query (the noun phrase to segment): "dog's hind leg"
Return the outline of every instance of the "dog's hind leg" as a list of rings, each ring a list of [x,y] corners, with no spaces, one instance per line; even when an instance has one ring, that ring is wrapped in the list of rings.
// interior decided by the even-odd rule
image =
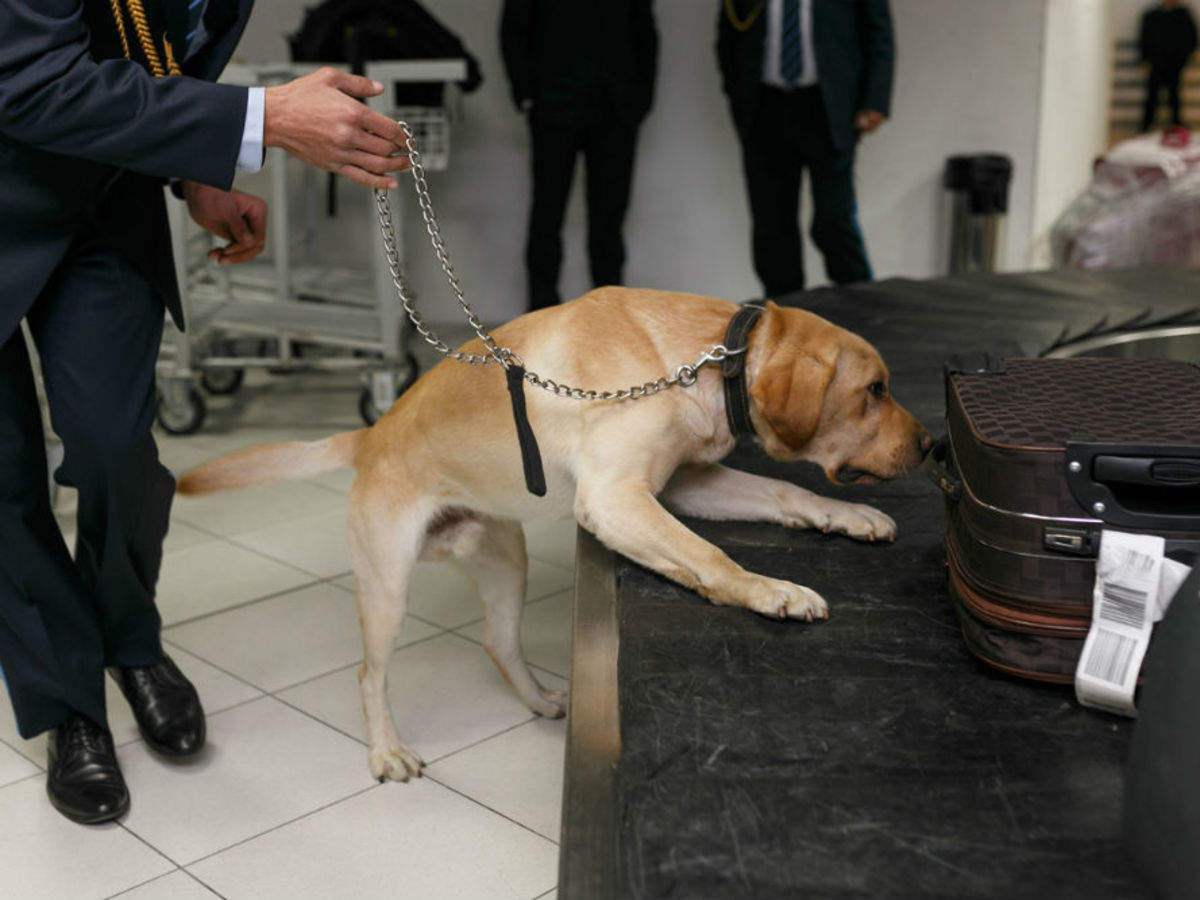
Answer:
[[[484,531],[477,543],[461,547],[455,556],[476,584],[486,609],[485,648],[504,678],[511,684],[523,701],[534,713],[554,719],[564,715],[564,693],[544,689],[537,681],[523,658],[520,642],[520,625],[525,597],[527,558],[523,531],[517,522],[480,518]]]
[[[387,666],[405,615],[409,577],[424,542],[429,513],[416,506],[398,509],[390,502],[381,501],[382,494],[356,483],[351,495],[348,535],[352,559],[358,583],[358,607],[364,647],[364,660],[358,673],[369,744],[369,764],[372,775],[380,781],[388,779],[406,781],[413,775],[419,775],[424,761],[401,741],[394,724],[387,695]]]

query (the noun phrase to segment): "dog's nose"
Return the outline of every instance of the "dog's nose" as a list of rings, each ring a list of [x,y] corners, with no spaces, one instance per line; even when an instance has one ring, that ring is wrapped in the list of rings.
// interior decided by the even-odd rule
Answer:
[[[921,451],[923,456],[928,454],[934,445],[934,440],[928,432],[923,432],[918,441]]]

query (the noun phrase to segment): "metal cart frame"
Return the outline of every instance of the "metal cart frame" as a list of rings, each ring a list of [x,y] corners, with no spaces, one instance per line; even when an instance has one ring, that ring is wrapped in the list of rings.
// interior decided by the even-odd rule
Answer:
[[[200,384],[214,394],[234,392],[247,368],[317,371],[360,371],[366,384],[359,400],[359,411],[370,425],[418,375],[417,364],[407,345],[409,332],[382,252],[371,253],[370,272],[295,264],[292,239],[293,199],[289,194],[289,158],[281,148],[268,148],[266,159],[270,180],[269,226],[270,258],[224,269],[204,259],[213,239],[190,222],[184,202],[167,198],[179,288],[189,329],[183,333],[168,324],[159,365],[159,424],[173,434],[191,434],[201,427],[207,410]],[[396,82],[444,82],[448,97],[454,96],[454,83],[466,78],[466,62],[457,60],[376,61],[366,64],[364,75],[390,88],[367,104],[392,118],[410,118],[423,113],[392,107],[390,86]],[[221,80],[242,85],[275,85],[323,68],[320,64],[274,63],[257,65],[231,64]],[[444,106],[433,111],[436,118],[416,124],[434,133],[440,140],[420,144],[427,169],[445,168],[450,107]],[[229,341],[243,338],[272,340],[277,351],[268,355],[228,353]],[[305,198],[315,196],[317,170],[305,169]],[[403,256],[402,216],[394,215],[398,245]],[[371,233],[377,229],[375,203],[367,204]],[[320,355],[298,355],[299,344],[321,348]],[[307,222],[314,222],[315,205],[306,203]]]

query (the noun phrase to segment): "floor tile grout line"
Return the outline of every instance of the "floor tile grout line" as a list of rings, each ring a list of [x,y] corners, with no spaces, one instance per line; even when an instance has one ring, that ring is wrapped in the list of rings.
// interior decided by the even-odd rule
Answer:
[[[526,831],[550,843],[558,849],[560,845],[558,841],[547,837],[529,826],[490,806],[480,800],[465,793],[440,780],[435,776],[426,774],[421,776],[440,786],[514,824]]]
[[[180,868],[180,863],[173,859],[162,850],[151,843],[145,838],[128,827],[124,821],[117,821],[116,825],[168,862],[176,869]],[[160,877],[171,872],[161,873]]]
[[[198,876],[185,867],[181,867],[180,870],[207,890],[223,900],[227,900],[226,896],[218,891]]]
[[[46,770],[42,765],[32,758],[27,755],[20,749],[6,739],[0,737],[0,744],[10,749],[23,759],[38,767],[40,771],[44,774]],[[24,778],[17,779],[17,781],[25,780]],[[16,781],[8,783],[16,783]]]
[[[225,607],[169,623],[163,626],[163,631],[166,632],[178,627],[215,616],[221,613],[249,606],[259,602],[280,597],[293,592],[310,588],[325,583],[325,579],[317,579],[313,581],[302,583],[288,588],[275,591],[239,602]]]
[[[198,858],[181,865],[183,869],[207,887],[209,886],[191,871],[191,867],[233,849],[335,806],[353,799],[359,796],[382,786],[378,781],[372,783],[345,796],[341,797],[252,835],[217,849]]]
[[[306,483],[338,495],[348,500],[349,495],[349,491],[327,485],[315,479],[301,479]],[[340,468],[351,468],[348,465]]]
[[[105,900],[113,900],[152,883],[162,878],[165,878],[183,869],[172,861],[174,867],[171,871],[165,872],[123,889],[113,894],[107,895]]]
[[[0,791],[7,789],[14,786],[36,778],[40,776],[46,776],[46,771],[42,770],[23,777],[19,778],[4,785],[0,786]]]
[[[162,642],[182,652],[186,653],[244,685],[260,692],[260,696],[270,693],[261,688],[242,677],[228,670],[221,665],[205,658],[178,643],[171,641],[169,636],[163,635]],[[241,705],[241,702],[232,705],[234,706]],[[258,698],[248,698],[252,700]]]
[[[448,636],[460,638],[476,646],[483,646],[480,642],[471,639],[452,630],[421,620],[425,624],[439,630],[435,633],[405,644],[393,647],[392,654],[397,653],[440,637]],[[313,681],[339,673],[362,664],[362,657],[355,661],[320,674],[314,675],[297,682],[267,693],[272,696],[307,684]],[[541,667],[536,667],[541,671],[553,675],[556,674]]]
[[[324,576],[306,569],[288,561],[263,552],[238,540],[239,537],[250,532],[245,532],[238,535],[224,535],[198,525],[180,516],[176,521],[209,535],[215,539],[296,571],[321,580],[329,580]],[[286,520],[275,524],[284,525],[295,520]],[[343,572],[331,577],[339,578],[344,576],[347,572]],[[269,525],[262,527],[267,528],[276,526]],[[182,548],[181,552],[191,548]]]
[[[495,733],[443,754],[431,760],[427,761],[426,766],[431,767],[448,759],[458,754],[479,746],[493,739],[530,724],[541,717],[533,713],[530,717],[518,722]]]
[[[271,561],[278,563],[325,581],[344,577],[351,570],[346,570],[328,577],[304,568],[286,560],[272,555],[240,541],[237,536],[230,536],[225,539],[233,545]],[[290,524],[286,522],[278,524]]]
[[[540,672],[569,682],[569,676],[554,671],[538,664],[529,662],[525,660],[527,666]],[[448,630],[447,633],[460,637],[478,646],[483,646],[482,641],[477,640],[456,630]],[[464,628],[471,626],[462,626]]]
[[[284,698],[270,694],[271,698],[319,724],[357,743],[361,746],[369,748],[369,743],[320,718],[314,714],[308,711]]]
[[[258,688],[271,696],[281,693],[322,678],[339,673],[347,669],[361,665],[363,660],[360,656],[350,663],[339,665],[326,671],[304,678],[296,682],[272,689],[264,688]],[[434,633],[401,645],[393,646],[393,653],[424,643],[449,632],[436,626],[430,626],[436,629]]]

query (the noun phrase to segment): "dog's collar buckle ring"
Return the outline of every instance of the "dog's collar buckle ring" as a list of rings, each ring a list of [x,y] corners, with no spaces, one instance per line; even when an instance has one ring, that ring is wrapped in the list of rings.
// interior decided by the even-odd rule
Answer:
[[[746,303],[741,306],[728,325],[722,349],[733,345],[736,350],[726,350],[720,360],[727,418],[731,433],[735,438],[743,434],[752,434],[754,430],[750,414],[750,402],[746,376],[746,354],[750,333],[766,308],[756,303]]]

